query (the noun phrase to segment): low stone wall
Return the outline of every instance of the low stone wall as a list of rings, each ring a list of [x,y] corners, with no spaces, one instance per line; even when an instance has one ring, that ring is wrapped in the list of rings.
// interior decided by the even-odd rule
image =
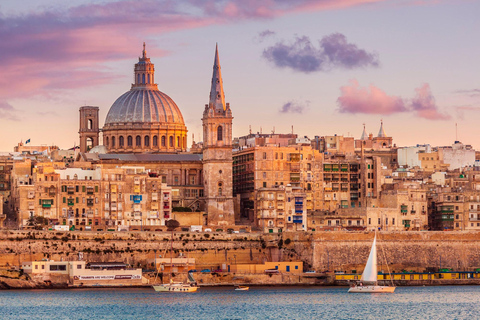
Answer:
[[[323,232],[268,234],[256,233],[232,234],[211,232],[202,233],[175,232],[173,245],[174,257],[181,253],[184,257],[195,258],[197,271],[206,268],[213,270],[224,267],[224,265],[262,263],[266,261],[304,261],[304,270],[329,271],[336,270],[350,272],[355,269],[359,274],[364,268],[374,236],[373,232]],[[124,262],[134,267],[141,267],[145,269],[154,269],[155,256],[170,257],[170,233],[152,232],[72,232],[38,231],[14,231],[2,230],[0,234],[0,265],[20,266],[23,261],[41,260],[45,258],[55,260],[77,260],[80,252],[83,256],[83,260],[105,262],[109,261]],[[480,232],[423,232],[383,232],[377,233],[379,271],[423,271],[427,268],[450,268],[458,271],[480,269]]]

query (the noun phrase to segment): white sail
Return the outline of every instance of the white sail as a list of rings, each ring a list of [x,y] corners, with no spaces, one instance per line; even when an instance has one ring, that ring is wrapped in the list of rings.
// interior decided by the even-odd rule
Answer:
[[[361,280],[367,282],[376,282],[377,280],[377,260],[376,239],[376,234],[374,238],[374,239],[368,259],[368,260],[362,275]]]

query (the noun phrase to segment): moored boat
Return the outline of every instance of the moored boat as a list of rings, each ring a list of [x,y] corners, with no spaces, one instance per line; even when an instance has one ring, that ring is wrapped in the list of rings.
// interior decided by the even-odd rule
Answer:
[[[235,290],[238,291],[248,291],[249,289],[249,287],[247,286],[239,286],[235,287]]]

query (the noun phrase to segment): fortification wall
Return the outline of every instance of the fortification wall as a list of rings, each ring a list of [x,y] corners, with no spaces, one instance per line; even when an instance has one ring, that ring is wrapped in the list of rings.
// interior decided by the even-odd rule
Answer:
[[[314,269],[318,271],[331,270],[338,270],[350,272],[354,270],[361,272],[366,261],[373,239],[373,232],[324,232],[302,233],[264,234],[251,233],[239,234],[213,233],[195,233],[175,232],[173,244],[174,255],[182,254],[196,260],[196,269],[208,268],[213,270],[225,264],[262,263],[266,261],[278,261],[299,260],[304,261],[305,270]],[[39,260],[44,258],[56,260],[77,260],[79,251],[83,253],[83,259],[87,261],[111,261],[124,262],[136,267],[153,269],[155,256],[170,257],[170,233],[138,232],[63,232],[41,231],[4,231],[0,231],[0,265],[20,266],[23,261]],[[380,270],[387,271],[387,265],[383,262],[385,256],[390,271],[413,270],[423,271],[427,268],[451,268],[459,271],[480,268],[480,233],[474,232],[382,232],[377,235]]]

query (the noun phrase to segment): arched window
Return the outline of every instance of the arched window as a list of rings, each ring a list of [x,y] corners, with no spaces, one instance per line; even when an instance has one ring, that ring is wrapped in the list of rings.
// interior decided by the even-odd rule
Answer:
[[[166,146],[166,138],[167,137],[163,136],[161,138],[161,146],[164,147]]]
[[[144,146],[147,147],[149,146],[150,142],[149,136],[145,136],[144,139]]]
[[[158,146],[158,138],[155,134],[155,136],[153,136],[153,146],[156,147]]]
[[[137,74],[137,84],[140,84],[140,74]]]
[[[111,140],[112,144],[112,147],[115,147],[115,137],[113,136]]]
[[[105,139],[105,144],[108,148],[109,144],[109,139],[107,136]]]
[[[145,84],[145,74],[142,74],[142,84]]]
[[[139,147],[141,146],[141,137],[140,136],[136,136],[136,146]]]
[[[133,140],[132,136],[128,136],[127,139],[127,146],[131,147],[132,145],[133,147]]]
[[[124,145],[124,138],[125,137],[121,136],[119,138],[119,147],[123,147]]]
[[[177,147],[180,147],[180,137],[177,136]]]
[[[173,136],[170,136],[169,139],[169,147],[173,147],[174,145],[174,143]]]
[[[217,129],[217,139],[218,141],[222,141],[223,139],[223,127],[221,126],[220,125]]]

